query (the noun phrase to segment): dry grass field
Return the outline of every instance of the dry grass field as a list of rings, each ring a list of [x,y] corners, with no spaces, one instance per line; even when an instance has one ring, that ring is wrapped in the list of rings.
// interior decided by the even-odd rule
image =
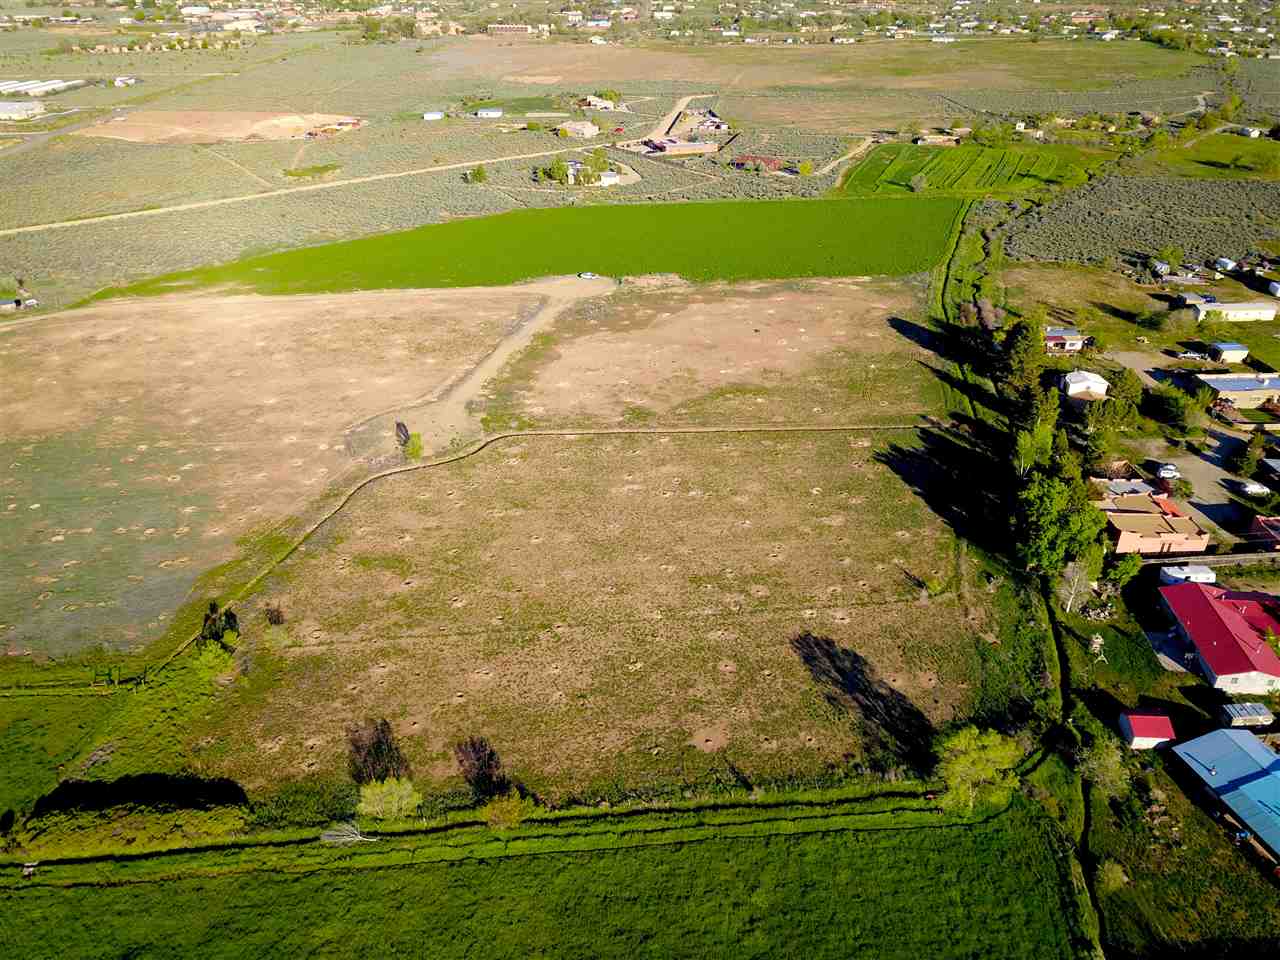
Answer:
[[[691,285],[655,278],[628,283],[607,301],[587,301],[565,314],[491,386],[480,409],[491,425],[581,426],[804,423],[809,424],[905,424],[937,409],[939,396],[933,353],[916,341],[926,334],[912,319],[919,312],[919,292],[908,282],[879,280],[819,280],[777,283]]]
[[[376,416],[427,402],[480,359],[542,302],[536,286],[488,290],[408,291],[303,297],[209,296],[114,302],[0,328],[0,379],[8,385],[0,397],[0,528],[10,548],[0,552],[0,641],[10,652],[65,653],[88,646],[137,647],[163,633],[165,617],[183,600],[197,575],[234,555],[238,542],[298,515],[326,490],[395,448],[386,435],[393,424]]]
[[[490,737],[509,769],[545,795],[559,796],[616,781],[635,785],[696,774],[715,750],[751,776],[813,773],[882,741],[916,751],[929,728],[971,708],[977,693],[982,612],[969,613],[959,598],[956,543],[948,528],[880,459],[891,442],[914,444],[913,432],[824,434],[518,438],[446,467],[392,477],[366,489],[242,609],[248,645],[214,708],[192,733],[199,767],[258,789],[288,777],[340,775],[346,761],[345,726],[368,715],[391,718],[418,778],[433,789],[456,782],[450,746],[469,734]],[[286,624],[267,629],[262,610],[270,603],[285,610]],[[948,585],[931,599],[919,584],[935,580]],[[806,630],[823,640],[792,644]]]

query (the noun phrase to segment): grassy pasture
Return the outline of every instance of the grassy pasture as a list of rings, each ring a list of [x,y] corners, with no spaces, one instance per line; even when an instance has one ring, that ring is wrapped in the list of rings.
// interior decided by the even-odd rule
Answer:
[[[7,943],[27,957],[195,954],[208,957],[397,955],[472,956],[481,942],[487,957],[742,956],[796,955],[839,958],[1069,958],[1083,955],[1087,936],[1059,834],[1044,816],[1020,799],[1006,812],[968,823],[939,819],[909,800],[872,802],[869,810],[823,816],[803,807],[743,810],[747,819],[718,815],[664,818],[686,827],[666,830],[659,818],[580,817],[561,826],[543,820],[497,836],[480,827],[461,837],[391,839],[346,850],[270,850],[192,854],[157,863],[103,868],[103,883],[84,882],[84,869],[49,867],[37,886],[10,880],[0,892],[3,915],[22,922],[0,924]],[[68,923],[67,916],[95,917],[93,923]]]
[[[946,254],[962,205],[951,199],[872,199],[632,205],[516,211],[498,216],[460,221],[318,247],[251,258],[224,265],[163,276],[122,288],[108,288],[98,296],[143,296],[227,284],[261,293],[296,293],[416,287],[495,286],[543,276],[589,271],[611,276],[677,272],[690,280],[741,280],[803,276],[902,275],[928,270]]]
[[[1280,179],[1280,143],[1266,137],[1251,139],[1233,133],[1217,133],[1200,138],[1189,146],[1172,146],[1140,155],[1127,166],[1135,173],[1152,176],[1173,176],[1203,179]]]
[[[893,737],[968,713],[980,694],[986,603],[961,599],[956,544],[950,532],[879,458],[914,438],[909,432],[888,438],[841,434],[531,438],[502,442],[459,464],[382,481],[357,498],[305,552],[286,562],[244,609],[252,668],[223,690],[214,709],[188,732],[199,767],[262,791],[291,776],[342,774],[344,724],[365,715],[387,716],[395,723],[425,787],[438,789],[456,782],[448,745],[470,734],[489,735],[513,772],[549,797],[680,779],[716,760],[708,752],[724,749],[747,774],[775,777],[816,772],[846,754],[876,753],[844,693],[818,681],[790,640],[805,629],[833,640],[830,658],[901,705],[907,719]],[[259,607],[270,602],[287,610],[287,624],[268,632]],[[117,752],[95,775],[110,776],[131,750],[152,751],[146,740]],[[937,596],[921,598],[924,580],[939,582]]]
[[[1103,151],[1088,151],[1065,145],[1016,145],[1001,150],[968,143],[957,147],[932,147],[907,144],[882,144],[873,150],[847,174],[842,184],[842,191],[849,196],[911,194],[911,179],[920,173],[926,177],[926,193],[965,197],[996,196],[1017,196],[1044,191],[1048,187],[1081,183],[1087,178],[1087,170],[1108,154]]]

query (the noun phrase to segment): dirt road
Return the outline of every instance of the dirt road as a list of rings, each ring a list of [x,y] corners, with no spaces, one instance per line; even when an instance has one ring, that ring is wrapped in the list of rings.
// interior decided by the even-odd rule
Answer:
[[[543,279],[513,288],[544,298],[535,312],[524,320],[473,367],[424,400],[370,417],[348,428],[348,448],[358,455],[392,450],[395,421],[402,420],[414,431],[422,433],[424,448],[429,451],[441,451],[458,441],[472,438],[480,432],[479,422],[469,409],[471,404],[480,397],[486,384],[497,376],[508,362],[528,346],[537,333],[549,327],[566,309],[585,299],[608,295],[618,287],[615,280],[602,277],[590,279],[568,276]]]
[[[73,220],[31,225],[0,230],[0,236],[6,236],[113,221],[119,221],[170,213],[202,209],[306,192],[337,189],[346,186],[416,176],[430,173],[472,168],[478,164],[492,164],[510,161],[533,159],[578,151],[580,146],[533,153],[485,158],[402,171],[295,186],[242,195]],[[6,149],[6,154],[12,155],[23,147],[15,147]]]
[[[659,139],[666,136],[679,117],[688,107],[692,100],[712,96],[716,94],[699,94],[684,97],[677,101],[675,105],[655,126],[648,136],[649,139]]]
[[[873,142],[871,137],[864,137],[858,144],[842,155],[836,158],[825,165],[814,173],[815,176],[822,176],[828,173],[840,164],[859,156],[868,150]]]

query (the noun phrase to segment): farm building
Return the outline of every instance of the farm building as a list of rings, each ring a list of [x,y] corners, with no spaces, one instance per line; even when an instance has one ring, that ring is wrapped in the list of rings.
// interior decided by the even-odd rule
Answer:
[[[574,120],[562,123],[557,129],[566,136],[585,139],[593,138],[600,133],[600,128],[590,121],[584,120]]]
[[[1215,400],[1226,400],[1239,409],[1255,409],[1280,396],[1280,374],[1198,374],[1195,379],[1211,389]]]
[[[732,166],[738,169],[761,169],[771,172],[776,172],[784,166],[785,162],[782,158],[770,156],[747,154],[742,154],[732,159]]]
[[[1242,825],[1271,857],[1280,859],[1280,758],[1249,730],[1220,729],[1173,748],[1174,752],[1229,814]]]
[[[1280,636],[1280,623],[1274,616],[1280,612],[1280,600],[1265,593],[1229,591],[1215,586],[1196,583],[1182,583],[1159,588],[1162,602],[1175,621],[1177,633],[1194,647],[1197,659],[1208,682],[1215,688],[1234,694],[1265,694],[1280,689],[1280,658],[1267,641],[1268,632]]]
[[[1044,338],[1046,352],[1060,353],[1080,352],[1084,347],[1087,338],[1079,331],[1073,328],[1065,327],[1049,327],[1045,329]]]
[[[1255,515],[1251,523],[1249,531],[1249,541],[1259,550],[1280,550],[1280,517]]]
[[[593,95],[589,95],[578,100],[577,105],[582,108],[591,109],[608,112],[621,109],[621,105],[616,103],[612,100],[603,98]]]
[[[1122,713],[1119,718],[1120,731],[1130,749],[1151,749],[1170,742],[1176,738],[1170,718],[1163,713],[1130,711]]]
[[[480,108],[474,112],[474,117],[482,119],[500,119],[503,115],[503,109],[494,107]]]
[[[424,111],[421,118],[425,121],[435,121],[444,119],[444,111],[432,110],[434,111]]]
[[[486,32],[490,35],[527,35],[534,34],[535,30],[533,26],[526,24],[493,23],[486,26]]]
[[[914,137],[912,141],[913,145],[942,146],[954,146],[958,145],[960,141],[958,137],[947,135],[941,135],[927,134]]]
[[[1082,370],[1076,370],[1063,375],[1063,392],[1067,398],[1080,401],[1094,401],[1106,399],[1109,383],[1098,374]]]
[[[1268,322],[1275,319],[1276,305],[1267,301],[1246,301],[1242,302],[1223,303],[1204,302],[1192,305],[1198,322],[1206,320],[1208,314],[1213,313],[1217,315],[1216,319],[1226,322],[1246,322],[1259,321]]]
[[[652,152],[668,156],[694,156],[711,154],[718,151],[719,145],[714,142],[701,142],[685,141],[672,138],[663,138],[663,139],[643,141]]]
[[[1234,271],[1237,267],[1237,263],[1229,258],[1225,257],[1220,257],[1215,260],[1214,265],[1217,270],[1228,272]]]
[[[1235,342],[1215,342],[1210,345],[1209,352],[1212,359],[1217,362],[1234,363],[1242,363],[1248,358],[1249,350],[1245,345]]]
[[[0,120],[12,121],[29,120],[41,115],[46,111],[43,103],[36,101],[0,101]]]
[[[1230,727],[1268,727],[1274,722],[1274,716],[1264,704],[1251,702],[1252,703],[1230,703],[1223,706],[1220,711],[1219,718],[1222,725]]]
[[[1211,538],[1193,519],[1182,514],[1167,498],[1150,494],[1129,494],[1103,499],[1095,504],[1105,515],[1117,554],[1131,553],[1148,554],[1181,553],[1203,553],[1207,548]]]
[[[1216,583],[1216,574],[1211,567],[1201,564],[1168,565],[1161,568],[1159,576],[1161,583],[1168,584],[1187,582],[1212,584]]]

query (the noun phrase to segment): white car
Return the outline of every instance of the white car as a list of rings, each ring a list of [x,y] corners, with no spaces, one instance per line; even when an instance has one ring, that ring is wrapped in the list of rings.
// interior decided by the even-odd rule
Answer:
[[[1177,355],[1177,358],[1183,360],[1206,361],[1210,358],[1206,354],[1194,351],[1185,351]]]
[[[1167,463],[1160,466],[1157,470],[1156,474],[1159,479],[1170,480],[1176,480],[1181,478],[1181,474],[1178,468],[1173,464]]]
[[[1245,494],[1251,496],[1269,496],[1273,491],[1265,485],[1256,481],[1249,480],[1242,482],[1242,489]]]
[[[589,271],[579,272],[578,277],[582,279],[598,279],[598,274]]]

